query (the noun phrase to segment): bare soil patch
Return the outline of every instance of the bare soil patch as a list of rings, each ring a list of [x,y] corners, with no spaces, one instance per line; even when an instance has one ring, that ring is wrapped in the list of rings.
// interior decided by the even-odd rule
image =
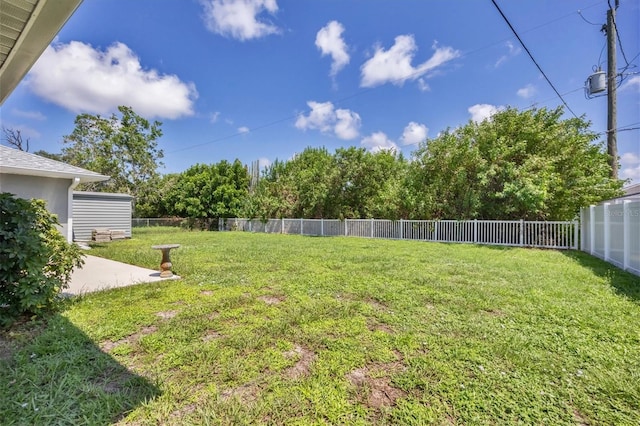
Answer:
[[[376,363],[353,371],[347,374],[347,379],[356,387],[357,391],[358,400],[369,407],[375,409],[395,406],[397,400],[406,396],[406,392],[396,387],[392,386],[389,375],[404,370],[404,365],[400,362],[394,362],[390,363]]]
[[[388,312],[390,311],[389,307],[384,304],[384,303],[379,301],[375,299],[367,299],[364,301],[375,309],[382,312]]]
[[[215,331],[211,330],[207,330],[207,331],[202,338],[202,339],[204,342],[208,342],[222,337],[223,336],[219,333]]]
[[[0,333],[0,361],[7,361],[11,359],[13,355],[14,348],[11,342],[7,340]]]
[[[110,352],[117,347],[123,344],[129,343],[130,344],[139,341],[141,337],[153,333],[157,331],[157,326],[148,326],[144,327],[139,331],[115,342],[108,340],[100,343],[100,349],[105,352]]]
[[[395,332],[394,331],[391,327],[386,324],[374,321],[368,321],[367,326],[368,329],[373,332],[374,331],[379,331],[383,332],[387,334],[392,334]]]
[[[259,296],[258,299],[264,302],[269,305],[273,305],[281,303],[285,300],[285,298],[280,296],[274,296],[266,295],[264,296]]]
[[[258,398],[259,393],[261,389],[254,383],[248,383],[238,387],[225,390],[221,394],[222,399],[226,401],[230,399],[235,398],[244,403],[250,403],[255,402]]]
[[[173,310],[169,311],[157,312],[156,315],[164,320],[170,319],[174,317],[178,314],[178,311]]]
[[[316,359],[316,355],[311,351],[298,345],[296,345],[292,350],[284,353],[284,357],[290,358],[299,357],[299,358],[295,365],[285,370],[284,375],[291,379],[295,379],[306,376],[309,374],[311,366]]]
[[[201,295],[208,296],[213,295],[214,293],[213,291],[209,290],[203,290],[202,292],[201,290]]]

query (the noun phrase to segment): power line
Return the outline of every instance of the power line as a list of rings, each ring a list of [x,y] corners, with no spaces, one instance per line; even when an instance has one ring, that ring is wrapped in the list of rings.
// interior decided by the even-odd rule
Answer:
[[[578,117],[569,106],[562,96],[547,76],[535,59],[527,47],[524,43],[515,29],[499,7],[495,0],[491,0],[494,5],[500,14],[514,34],[522,46],[545,79],[566,107],[576,119]]]
[[[601,24],[595,23],[592,22],[586,19],[582,14],[581,10],[578,10],[577,12],[582,19],[587,23],[596,26],[601,26]]]

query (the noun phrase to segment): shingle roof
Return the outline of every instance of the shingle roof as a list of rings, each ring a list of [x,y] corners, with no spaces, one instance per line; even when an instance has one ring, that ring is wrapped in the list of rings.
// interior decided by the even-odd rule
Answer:
[[[56,178],[80,178],[80,182],[92,182],[108,180],[110,177],[82,168],[19,150],[0,145],[0,173],[47,177]]]

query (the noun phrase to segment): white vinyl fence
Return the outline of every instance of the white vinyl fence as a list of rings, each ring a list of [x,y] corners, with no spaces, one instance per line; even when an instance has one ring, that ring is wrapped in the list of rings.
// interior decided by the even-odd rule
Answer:
[[[625,201],[620,204],[612,204],[606,203],[602,205],[586,207],[581,209],[581,250],[587,252],[634,274],[640,275],[640,201]]]
[[[329,219],[269,219],[265,221],[257,219],[232,218],[219,220],[219,231],[235,230],[253,232],[294,234],[313,236],[350,236],[372,238],[417,240],[456,243],[465,243],[562,249],[578,249],[578,221],[557,221],[553,222],[525,221],[469,220],[465,221],[447,220],[407,220],[349,219],[345,220]]]

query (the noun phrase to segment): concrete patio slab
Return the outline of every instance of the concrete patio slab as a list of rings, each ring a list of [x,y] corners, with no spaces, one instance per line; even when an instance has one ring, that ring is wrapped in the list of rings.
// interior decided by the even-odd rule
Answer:
[[[83,267],[75,269],[71,277],[69,287],[62,292],[66,295],[74,295],[144,283],[180,279],[178,275],[168,278],[161,278],[159,270],[153,270],[111,260],[85,254]]]

